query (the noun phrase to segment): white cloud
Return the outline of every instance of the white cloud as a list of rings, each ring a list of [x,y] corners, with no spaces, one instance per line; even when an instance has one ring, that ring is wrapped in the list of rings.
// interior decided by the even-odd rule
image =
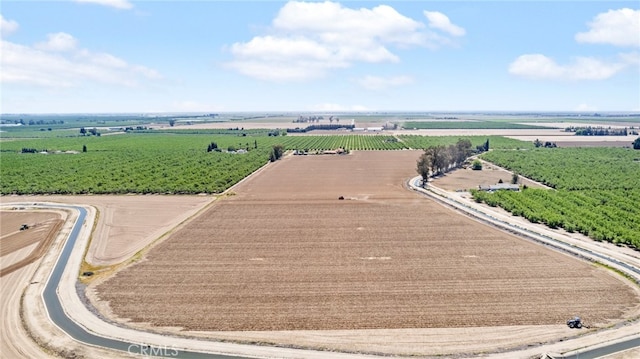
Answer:
[[[18,29],[19,26],[17,22],[13,20],[9,20],[5,19],[0,13],[0,36],[3,37],[10,34],[14,32]]]
[[[225,65],[247,76],[270,81],[301,81],[323,77],[332,70],[350,67],[359,62],[370,63],[397,63],[401,59],[389,48],[414,46],[437,47],[446,42],[438,35],[426,29],[424,24],[400,14],[390,6],[382,5],[369,9],[365,8],[351,9],[334,2],[308,2],[290,1],[281,8],[273,20],[269,34],[259,35],[248,41],[235,43],[228,48],[235,59]]]
[[[274,28],[298,33],[300,32],[321,37],[326,43],[341,43],[347,41],[353,43],[368,43],[376,40],[382,43],[391,43],[420,44],[423,40],[420,36],[416,36],[416,31],[425,28],[423,24],[410,18],[403,16],[390,6],[382,5],[369,9],[364,8],[356,9],[347,8],[338,3],[326,1],[321,3],[290,1],[280,10],[277,16],[273,21]]]
[[[72,36],[68,34],[63,32],[51,34],[47,34],[47,41],[36,44],[35,47],[38,49],[48,51],[69,51],[75,49],[77,45],[77,40]]]
[[[571,64],[559,65],[552,59],[542,54],[527,54],[519,56],[515,61],[510,64],[508,71],[514,75],[535,79],[595,80],[604,80],[609,78],[629,67],[637,67],[640,71],[640,53],[636,52],[618,54],[618,61],[605,61],[590,57],[576,57]],[[590,31],[576,34],[574,39],[580,43],[600,43],[621,46],[627,46],[640,47],[640,10],[635,10],[625,8],[598,14],[589,24]]]
[[[509,73],[515,75],[533,78],[560,78],[563,74],[562,68],[551,59],[541,54],[526,54],[518,57],[509,67]]]
[[[386,89],[390,87],[396,87],[406,85],[412,83],[413,79],[409,76],[401,76],[381,77],[368,75],[364,77],[357,80],[358,84],[364,88],[370,90],[382,90]]]
[[[576,108],[575,106],[574,111],[581,112],[590,112],[597,111],[597,107],[592,106],[585,103],[580,103]]]
[[[88,82],[94,82],[126,86],[139,86],[143,81],[161,78],[160,74],[155,70],[139,65],[132,65],[117,57],[106,53],[94,53],[86,49],[77,49],[77,41],[71,35],[62,33],[48,35],[48,41],[39,43],[32,47],[1,40],[0,45],[0,51],[3,55],[0,59],[2,70],[0,74],[0,82],[5,83],[23,84],[54,88],[76,87]]]
[[[82,50],[78,52],[77,56],[90,63],[94,65],[107,68],[118,69],[125,69],[130,66],[123,60],[117,57],[110,54],[104,53],[93,53],[87,50]]]
[[[609,10],[608,12],[598,14],[588,25],[590,29],[589,31],[576,34],[575,37],[576,41],[582,43],[592,43],[609,44],[617,46],[625,46],[640,47],[640,10],[635,10],[627,8],[616,10]]]
[[[125,10],[134,8],[133,7],[133,5],[130,1],[126,0],[75,0],[76,2],[81,3],[91,3],[106,6]]]
[[[329,49],[314,40],[302,37],[294,38],[282,38],[270,36],[259,36],[246,43],[236,43],[231,46],[231,53],[236,57],[236,61],[227,65],[245,75],[263,80],[275,80],[293,81],[321,77],[329,68],[338,68],[347,66],[346,62],[332,55]]]
[[[628,53],[623,53],[619,54],[619,56],[623,62],[632,66],[636,66],[636,67],[640,66],[640,52],[632,52]]]
[[[428,27],[437,29],[441,30],[453,36],[464,36],[466,32],[464,28],[458,26],[451,23],[449,18],[444,14],[437,12],[424,11],[425,16],[429,22]]]
[[[541,54],[527,54],[519,56],[509,67],[509,73],[519,76],[535,79],[552,79],[575,80],[601,80],[610,78],[628,66],[624,63],[608,63],[597,59],[585,57],[577,57],[571,64],[563,65],[557,64],[553,59]]]

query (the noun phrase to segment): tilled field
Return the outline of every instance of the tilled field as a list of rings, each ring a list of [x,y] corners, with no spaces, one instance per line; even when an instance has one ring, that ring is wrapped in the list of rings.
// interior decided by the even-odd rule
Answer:
[[[359,152],[346,156],[305,156],[285,158],[236,188],[236,195],[222,200],[148,253],[147,259],[122,271],[97,287],[98,296],[109,303],[114,315],[138,322],[206,331],[259,330],[414,328],[562,324],[567,318],[578,314],[591,324],[604,323],[620,317],[639,302],[635,292],[621,281],[604,270],[565,255],[551,251],[472,220],[403,188],[404,180],[415,175],[415,164],[420,152],[394,151],[390,152]]]
[[[2,258],[2,264],[0,267],[0,276],[6,275],[24,266],[34,262],[44,254],[57,234],[64,221],[59,213],[40,211],[0,211],[1,234],[0,241],[0,258]],[[9,254],[16,252],[22,249],[37,244],[34,249],[23,257],[16,260],[7,260]],[[21,224],[27,224],[31,228],[24,230],[20,230]]]
[[[451,191],[467,191],[471,189],[477,189],[481,185],[486,186],[498,184],[501,179],[505,183],[510,183],[512,179],[512,173],[498,167],[485,162],[483,166],[482,170],[472,170],[471,168],[455,170],[430,182],[436,187]],[[519,177],[519,185],[525,185],[532,188],[546,188],[542,185],[522,177]]]

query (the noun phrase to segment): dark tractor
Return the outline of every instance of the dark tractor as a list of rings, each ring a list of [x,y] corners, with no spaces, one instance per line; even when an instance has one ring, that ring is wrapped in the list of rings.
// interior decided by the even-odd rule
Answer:
[[[574,317],[574,318],[567,321],[567,324],[569,328],[575,328],[579,329],[582,328],[583,325],[580,317]]]

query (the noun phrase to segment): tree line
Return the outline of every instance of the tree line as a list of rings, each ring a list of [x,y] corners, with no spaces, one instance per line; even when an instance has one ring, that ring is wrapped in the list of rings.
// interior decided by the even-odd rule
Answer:
[[[584,127],[577,127],[572,126],[565,128],[565,132],[573,132],[579,136],[627,136],[629,132],[626,127],[624,128],[618,128],[590,127],[592,126]],[[633,135],[636,131],[631,131]]]
[[[482,145],[478,145],[474,152],[470,139],[459,139],[456,143],[447,146],[443,145],[430,146],[426,149],[417,162],[417,171],[425,180],[431,175],[440,175],[453,169],[461,167],[468,157],[474,153],[480,153],[488,151],[489,147],[489,140],[487,139]]]
[[[493,193],[471,191],[476,201],[486,203],[491,206],[499,206],[517,216],[521,216],[534,223],[543,223],[552,228],[562,228],[569,232],[578,232],[600,241],[611,241],[615,243],[624,243],[640,250],[640,183],[640,168],[637,164],[637,152],[630,149],[597,147],[593,148],[542,148],[526,151],[492,151],[483,155],[484,159],[557,189],[553,191],[542,189],[524,189],[520,192],[500,191]]]

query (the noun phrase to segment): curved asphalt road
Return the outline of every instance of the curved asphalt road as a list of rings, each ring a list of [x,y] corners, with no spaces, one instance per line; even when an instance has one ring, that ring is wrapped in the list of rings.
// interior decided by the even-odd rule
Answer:
[[[86,210],[81,207],[60,205],[55,207],[59,208],[74,209],[78,211],[79,215],[48,280],[43,293],[44,302],[51,321],[73,338],[81,342],[94,346],[103,347],[143,356],[149,356],[192,359],[250,359],[245,357],[213,354],[178,349],[167,347],[149,347],[142,346],[138,343],[103,337],[89,332],[68,317],[62,307],[57,291],[61,278],[87,214]],[[640,337],[621,342],[588,350],[568,356],[562,356],[562,358],[573,359],[591,359],[640,346]],[[579,256],[581,252],[598,257],[606,261],[611,261],[626,268],[636,274],[640,274],[639,269],[616,260],[579,247],[572,247],[570,251]],[[463,204],[451,199],[447,201],[430,194],[431,197],[435,198],[441,202],[457,208],[463,207],[464,211],[468,213],[469,209]],[[482,212],[476,211],[473,215],[490,222],[495,223],[496,219]],[[517,227],[533,236],[542,236],[546,240],[563,243],[554,239]],[[414,189],[426,192],[414,181],[409,182]],[[553,247],[567,251],[558,245]],[[514,226],[508,223],[499,223],[503,225]],[[38,207],[53,207],[42,205]],[[633,276],[637,282],[638,276]]]
[[[161,347],[145,346],[138,343],[107,338],[89,332],[68,317],[63,309],[57,293],[57,289],[75,243],[87,214],[86,210],[81,207],[59,205],[54,207],[59,208],[72,209],[79,211],[79,215],[48,280],[43,293],[43,297],[46,309],[52,322],[69,335],[78,341],[95,346],[103,347],[148,357],[148,356],[193,359],[250,359],[244,357],[213,354],[181,350],[171,347]],[[41,207],[52,207],[54,206],[37,206]]]

